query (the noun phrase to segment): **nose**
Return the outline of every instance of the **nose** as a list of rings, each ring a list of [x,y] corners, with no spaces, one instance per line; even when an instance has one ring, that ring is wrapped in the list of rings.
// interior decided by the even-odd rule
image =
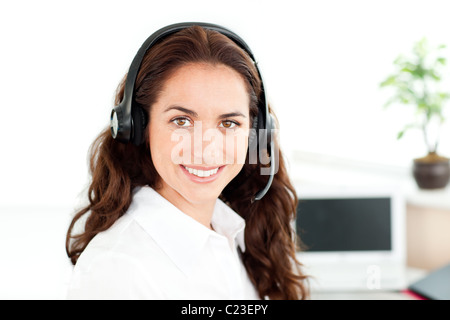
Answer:
[[[224,134],[213,124],[208,124],[204,122],[199,121],[194,123],[194,127],[193,148],[192,147],[194,164],[218,165],[223,164],[223,161]]]

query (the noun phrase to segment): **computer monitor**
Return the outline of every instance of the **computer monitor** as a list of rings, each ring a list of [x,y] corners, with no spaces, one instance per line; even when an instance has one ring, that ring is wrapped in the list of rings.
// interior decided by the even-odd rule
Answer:
[[[404,269],[406,260],[405,231],[405,203],[402,194],[397,190],[388,188],[355,187],[341,188],[330,188],[298,189],[298,195],[299,201],[295,226],[299,239],[300,249],[297,254],[297,258],[304,266],[306,272],[314,277],[317,289],[323,290],[366,289],[375,287],[385,289],[400,289],[404,284]],[[377,279],[378,285],[374,286],[370,285],[373,274]]]

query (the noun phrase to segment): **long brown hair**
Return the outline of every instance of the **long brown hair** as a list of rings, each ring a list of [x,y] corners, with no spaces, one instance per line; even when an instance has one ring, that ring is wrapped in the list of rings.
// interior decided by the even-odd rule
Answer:
[[[280,151],[278,171],[268,192],[261,200],[251,203],[252,196],[267,183],[268,176],[260,175],[261,163],[251,164],[247,161],[240,173],[235,177],[223,191],[219,197],[246,220],[245,239],[246,248],[241,257],[250,278],[261,298],[280,299],[292,299],[307,298],[308,292],[301,266],[296,257],[295,233],[291,223],[295,217],[298,198],[288,176],[283,157]],[[66,240],[66,251],[74,265],[78,258],[95,235],[107,229],[126,212],[132,201],[132,192],[135,187],[148,185],[158,190],[160,178],[151,160],[148,135],[142,145],[124,144],[114,141],[108,127],[98,137],[91,146],[90,155],[90,171],[92,178],[88,191],[88,204],[76,213],[68,229]],[[244,78],[250,98],[250,113],[254,116],[257,112],[257,100],[261,91],[261,82],[256,69],[248,55],[224,35],[197,26],[184,29],[168,37],[151,48],[144,58],[135,84],[135,101],[150,115],[149,110],[161,91],[163,84],[177,68],[188,63],[205,63],[226,65],[237,71]],[[83,232],[73,235],[75,226],[82,217],[86,217]],[[118,87],[115,104],[119,103],[123,96],[125,78]]]

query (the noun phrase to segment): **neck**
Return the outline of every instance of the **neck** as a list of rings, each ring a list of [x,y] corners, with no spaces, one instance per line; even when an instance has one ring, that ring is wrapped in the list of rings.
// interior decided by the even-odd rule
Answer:
[[[184,213],[203,225],[209,229],[212,229],[211,222],[212,216],[214,209],[215,204],[217,199],[214,199],[202,202],[194,202],[187,199],[182,195],[175,190],[167,186],[166,186],[156,191],[167,200],[177,208]]]

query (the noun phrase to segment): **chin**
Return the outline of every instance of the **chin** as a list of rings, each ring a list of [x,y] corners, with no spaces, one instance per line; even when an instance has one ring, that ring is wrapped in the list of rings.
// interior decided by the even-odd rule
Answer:
[[[219,197],[225,187],[220,186],[208,185],[193,185],[189,184],[182,187],[182,192],[179,193],[183,195],[183,197],[192,203],[205,203],[209,202],[214,201]]]

